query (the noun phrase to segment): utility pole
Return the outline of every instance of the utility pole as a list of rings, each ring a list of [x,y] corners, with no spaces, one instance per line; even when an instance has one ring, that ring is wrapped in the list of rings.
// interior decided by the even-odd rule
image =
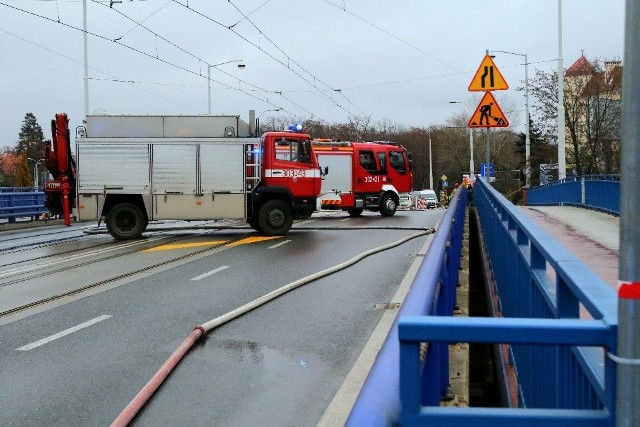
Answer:
[[[622,136],[620,198],[620,230],[617,355],[613,358],[617,363],[616,400],[616,427],[640,427],[640,400],[638,394],[640,387],[640,229],[637,225],[637,213],[640,208],[640,199],[638,195],[640,184],[637,179],[636,172],[640,166],[640,145],[636,144],[640,137],[640,123],[637,119],[640,108],[640,99],[637,95],[640,91],[640,57],[636,48],[640,43],[640,3],[633,1],[626,1],[625,47],[623,76],[622,115],[621,132]]]

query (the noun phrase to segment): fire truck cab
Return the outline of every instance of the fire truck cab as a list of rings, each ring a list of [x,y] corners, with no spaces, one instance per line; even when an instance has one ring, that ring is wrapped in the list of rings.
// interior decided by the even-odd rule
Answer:
[[[363,142],[345,142],[317,139],[312,141],[319,165],[329,171],[322,182],[321,208],[345,210],[352,216],[360,216],[365,209],[379,213],[383,216],[393,216],[399,206],[409,207],[413,181],[409,153],[401,146],[396,143],[383,141]]]

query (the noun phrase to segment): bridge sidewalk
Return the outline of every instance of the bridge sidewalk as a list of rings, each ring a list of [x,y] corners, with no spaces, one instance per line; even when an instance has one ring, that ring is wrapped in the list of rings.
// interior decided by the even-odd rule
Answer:
[[[596,211],[582,208],[565,206],[526,206],[521,208],[524,214],[580,260],[598,276],[607,283],[617,292],[619,249],[619,217]]]

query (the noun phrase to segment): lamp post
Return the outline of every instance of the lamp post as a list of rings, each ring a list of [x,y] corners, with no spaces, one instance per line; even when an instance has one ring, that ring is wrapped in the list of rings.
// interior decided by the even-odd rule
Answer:
[[[264,114],[268,112],[274,112],[281,111],[281,108],[275,108],[273,109],[269,109],[264,111],[259,114],[256,120],[256,136],[259,131],[260,117]]]
[[[475,168],[474,163],[474,147],[473,132],[473,128],[469,128],[469,134],[470,156],[469,168],[470,172],[470,180],[473,182],[475,179],[474,172]],[[449,101],[450,104],[461,104],[465,105],[472,111],[471,107],[466,103],[458,101]]]
[[[38,165],[45,159],[40,159],[36,161],[36,160],[32,158],[29,158],[27,159],[34,162],[34,189],[36,189],[37,190],[39,186],[38,173]]]
[[[527,54],[523,54],[505,51],[495,50],[491,52],[496,52],[503,53],[520,56],[524,56],[525,68],[525,96],[526,118],[525,151],[525,183],[526,189],[530,187],[531,170],[530,163],[530,128],[529,105],[528,76],[528,63]]]
[[[429,140],[429,169],[430,189],[433,190],[433,177],[432,156],[432,149],[431,132],[429,128],[428,132]]]
[[[210,74],[211,68],[230,63],[239,62],[241,63],[236,66],[240,69],[244,69],[246,65],[241,62],[244,60],[229,60],[231,61],[227,61],[216,64],[207,64],[207,69],[208,91],[208,114],[211,115],[211,81]]]
[[[557,143],[558,147],[558,179],[562,179],[566,178],[565,128],[564,92],[564,72],[563,65],[562,42],[562,1],[558,0],[558,98],[557,115],[558,139]]]

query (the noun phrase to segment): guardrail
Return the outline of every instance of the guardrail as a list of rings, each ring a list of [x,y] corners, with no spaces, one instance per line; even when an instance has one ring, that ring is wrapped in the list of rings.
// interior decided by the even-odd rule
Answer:
[[[7,219],[9,223],[14,223],[17,218],[29,217],[33,220],[38,220],[41,214],[48,212],[44,206],[45,192],[35,190],[33,187],[0,187],[0,218]]]
[[[527,205],[568,205],[582,207],[601,211],[618,216],[620,212],[620,190],[619,175],[587,175],[562,179],[543,186],[528,189],[526,195]]]
[[[477,181],[474,190],[474,201],[498,299],[496,308],[504,317],[491,318],[403,317],[399,322],[399,337],[401,344],[401,375],[402,425],[492,426],[499,425],[540,426],[615,426],[616,364],[608,355],[616,353],[617,299],[615,292],[572,255],[540,229],[483,180]],[[448,342],[506,343],[507,361],[517,378],[517,392],[510,408],[464,408],[442,407],[425,397],[433,393],[429,389],[436,386],[425,379],[430,352],[439,345]],[[426,362],[420,363],[420,342],[429,342]]]
[[[452,316],[455,303],[455,295],[461,256],[465,216],[467,209],[467,191],[461,188],[454,196],[432,240],[424,260],[419,268],[410,290],[398,313],[396,320],[379,353],[346,423],[347,426],[384,426],[396,424],[400,421],[400,350],[397,325],[398,320],[405,316],[418,315],[431,315]],[[436,402],[446,393],[449,383],[448,358],[448,345],[439,345],[437,351],[430,351],[431,356],[427,363],[427,377],[437,383],[438,387],[431,390],[428,399]]]

